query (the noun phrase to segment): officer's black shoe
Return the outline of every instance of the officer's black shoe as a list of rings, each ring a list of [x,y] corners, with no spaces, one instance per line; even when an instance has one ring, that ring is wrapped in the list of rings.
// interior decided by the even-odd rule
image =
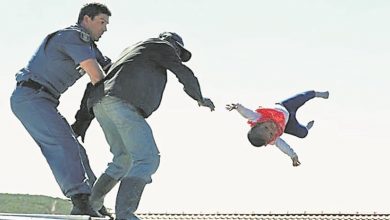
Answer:
[[[112,214],[113,213],[111,213],[107,210],[105,206],[101,206],[103,207],[99,210],[99,212],[101,215],[109,217],[110,220],[114,220],[114,218]]]
[[[93,210],[89,203],[89,194],[76,194],[70,197],[73,205],[73,207],[70,214],[73,215],[88,215],[92,217],[104,217],[98,212]]]

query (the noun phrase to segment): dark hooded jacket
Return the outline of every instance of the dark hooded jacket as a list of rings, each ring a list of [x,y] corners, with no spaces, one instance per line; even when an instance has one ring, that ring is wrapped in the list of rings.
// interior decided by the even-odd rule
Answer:
[[[174,74],[182,85],[183,83],[184,91],[197,102],[203,100],[198,80],[187,66],[183,64],[174,47],[167,41],[156,38],[152,38],[141,42],[125,49],[121,54],[119,59],[111,66],[106,77],[101,81],[93,86],[89,83],[85,92],[79,109],[75,116],[76,120],[72,125],[74,132],[84,140],[85,133],[94,117],[92,109],[94,104],[96,104],[100,99],[106,95],[114,96],[120,98],[134,106],[144,118],[149,117],[160,105],[165,87],[167,82],[167,69]]]
[[[167,70],[173,73],[184,87],[184,91],[195,100],[200,101],[203,99],[198,81],[191,70],[185,65],[181,61],[173,46],[167,41],[156,38],[152,38],[136,44],[126,49],[121,53],[120,57],[111,67],[103,83],[96,86],[89,96],[88,104],[89,109],[105,95],[115,96],[122,99],[131,104],[138,109],[142,116],[146,118],[150,116],[159,107],[167,81]]]

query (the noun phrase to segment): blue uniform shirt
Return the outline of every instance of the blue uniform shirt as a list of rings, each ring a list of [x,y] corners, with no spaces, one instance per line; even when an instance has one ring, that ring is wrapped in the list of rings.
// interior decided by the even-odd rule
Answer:
[[[83,28],[77,25],[74,25],[56,32],[46,37],[30,60],[27,66],[19,71],[16,75],[16,80],[20,81],[32,79],[44,86],[57,98],[78,80],[84,73],[79,66],[80,62],[92,58],[99,59],[102,55]]]

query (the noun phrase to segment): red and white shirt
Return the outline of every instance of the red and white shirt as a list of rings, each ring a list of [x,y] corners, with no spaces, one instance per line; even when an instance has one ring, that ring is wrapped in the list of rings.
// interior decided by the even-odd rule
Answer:
[[[289,112],[281,105],[276,105],[271,108],[267,108],[259,107],[255,112],[245,107],[240,104],[237,104],[237,110],[244,118],[248,119],[248,123],[252,128],[256,123],[271,120],[276,123],[278,127],[278,131],[271,142],[267,144],[275,145],[283,152],[292,158],[297,155],[292,148],[282,139],[280,137],[283,133],[289,117]]]

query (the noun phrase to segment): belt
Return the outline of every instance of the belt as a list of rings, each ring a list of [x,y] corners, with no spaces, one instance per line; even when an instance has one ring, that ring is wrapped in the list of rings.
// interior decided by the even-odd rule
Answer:
[[[55,97],[48,89],[39,83],[32,80],[28,80],[24,81],[21,81],[17,82],[17,86],[26,87],[36,90],[41,91],[43,91],[53,96],[54,97]]]

